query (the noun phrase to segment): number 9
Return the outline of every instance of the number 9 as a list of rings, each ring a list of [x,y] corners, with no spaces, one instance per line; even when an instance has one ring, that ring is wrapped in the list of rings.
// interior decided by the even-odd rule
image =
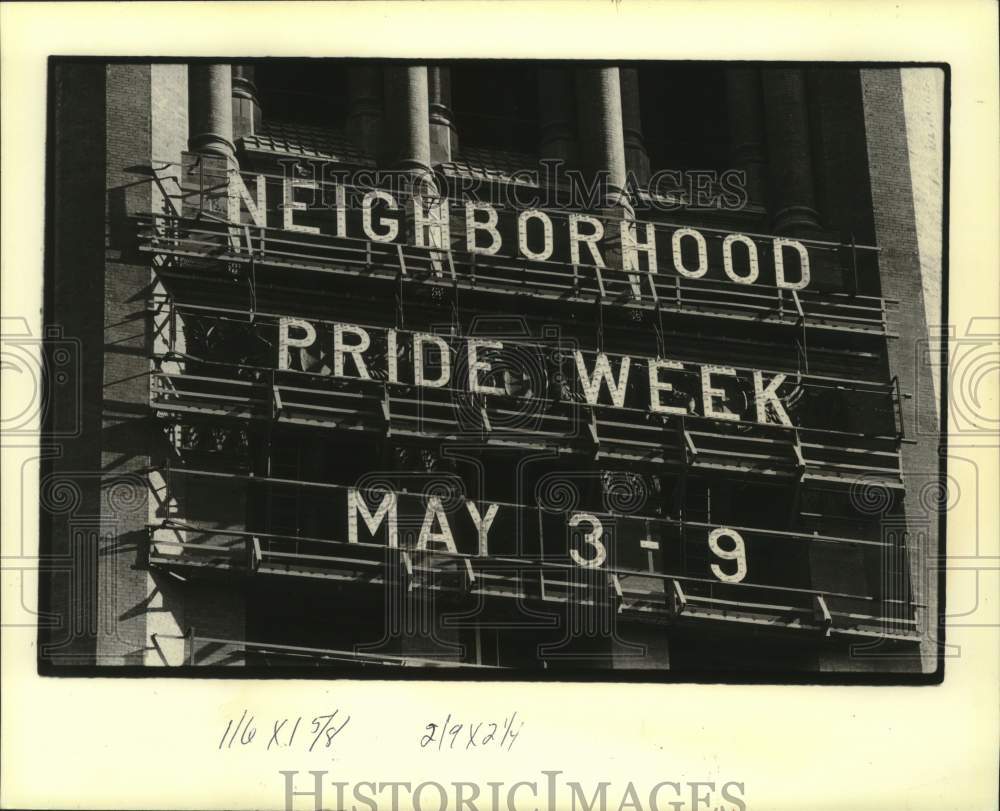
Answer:
[[[718,579],[724,582],[740,582],[745,578],[747,571],[746,553],[744,540],[736,530],[724,527],[712,530],[708,537],[708,544],[711,550],[715,555],[724,560],[735,560],[737,564],[736,572],[732,574],[726,574],[718,564],[711,564],[711,571]],[[724,536],[731,538],[734,544],[734,548],[729,550],[722,549],[719,544],[719,539]]]

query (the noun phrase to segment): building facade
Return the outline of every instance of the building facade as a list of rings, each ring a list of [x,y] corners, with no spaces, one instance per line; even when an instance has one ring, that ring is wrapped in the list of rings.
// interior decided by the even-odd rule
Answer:
[[[44,666],[176,666],[351,674],[416,669],[473,674],[666,673],[677,677],[932,672],[936,667],[939,427],[928,348],[925,304],[900,69],[729,63],[360,62],[336,60],[261,60],[242,63],[54,61],[50,77],[46,315],[55,347],[68,341],[79,352],[78,386],[52,391],[48,427],[77,426],[42,472],[43,536],[56,566],[43,589],[43,610],[60,620],[40,637]]]

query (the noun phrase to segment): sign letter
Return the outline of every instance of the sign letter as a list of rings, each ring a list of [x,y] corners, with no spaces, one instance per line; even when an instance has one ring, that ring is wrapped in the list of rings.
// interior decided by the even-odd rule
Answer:
[[[736,373],[733,368],[717,366],[703,366],[701,371],[703,402],[703,416],[726,420],[736,421],[740,419],[739,415],[728,411],[719,411],[715,410],[714,398],[722,398],[727,395],[724,389],[712,387],[712,374],[736,377]]]
[[[741,234],[730,234],[723,240],[723,251],[724,269],[727,276],[734,281],[741,284],[754,284],[759,274],[759,265],[756,245],[751,238]],[[733,267],[732,246],[736,241],[746,246],[748,252],[749,272],[745,277],[737,275]]]
[[[317,189],[317,183],[312,180],[285,177],[283,181],[283,229],[291,231],[316,234],[320,232],[319,227],[301,225],[293,222],[293,215],[295,211],[304,210],[308,207],[305,203],[294,201],[294,190],[298,188]]]
[[[755,402],[758,423],[766,423],[773,421],[768,419],[769,413],[774,413],[777,417],[776,422],[790,427],[792,423],[777,394],[778,389],[786,379],[786,374],[777,374],[765,388],[761,371],[754,370],[753,375],[755,394]]]
[[[228,220],[232,223],[241,223],[240,207],[241,201],[249,213],[254,226],[266,227],[266,183],[261,175],[254,175],[256,201],[252,199],[241,175],[237,172],[231,172],[229,176],[228,189]]]
[[[802,243],[792,239],[776,238],[773,244],[776,284],[780,288],[798,290],[807,287],[810,281],[810,267],[807,249]],[[801,279],[797,282],[787,282],[784,275],[784,260],[783,251],[785,247],[794,248],[799,254],[801,270]]]
[[[608,357],[603,353],[599,353],[596,358],[593,376],[588,374],[582,352],[577,350],[575,354],[577,370],[584,390],[587,403],[591,405],[597,405],[602,381],[606,383],[614,405],[620,408],[624,406],[625,395],[630,365],[630,356],[622,356],[619,372],[619,378],[617,382],[613,378]]]
[[[366,193],[362,200],[362,225],[365,236],[372,241],[381,242],[393,242],[398,235],[399,223],[394,219],[380,219],[379,224],[385,226],[386,230],[382,235],[374,231],[372,220],[372,210],[375,199],[385,202],[390,210],[397,210],[397,205],[394,199],[389,193],[379,190],[374,190]]]
[[[495,227],[498,221],[498,214],[495,208],[487,203],[477,203],[466,201],[466,246],[468,252],[489,255],[495,255],[501,246],[501,235]],[[489,246],[480,248],[476,246],[476,230],[482,230],[489,234],[491,242]],[[485,222],[476,221],[476,211],[484,211],[488,214]]]
[[[682,370],[683,366],[680,362],[669,360],[661,360],[650,360],[648,365],[649,375],[650,401],[650,410],[655,413],[686,414],[688,410],[684,407],[662,405],[660,398],[660,391],[668,392],[673,391],[673,384],[660,381],[659,376],[660,369]]]
[[[407,203],[413,226],[413,243],[419,247],[431,247],[448,248],[448,206],[446,200],[432,201],[425,204],[424,196],[417,194]]]
[[[485,517],[481,517],[480,513],[476,504],[472,501],[467,501],[466,505],[474,525],[477,529],[479,541],[478,552],[480,556],[488,556],[488,534],[499,508],[498,504],[490,504],[487,510]]]
[[[432,495],[429,499],[416,549],[421,550],[427,549],[429,543],[443,544],[451,553],[458,553],[454,542],[447,518],[441,503],[440,497]],[[436,532],[431,529],[436,518],[440,527],[440,531]]]
[[[580,214],[570,214],[569,219],[570,240],[571,262],[577,265],[581,263],[579,246],[581,242],[587,246],[594,264],[602,268],[606,267],[605,263],[598,250],[597,243],[604,237],[604,228],[602,223],[598,218]],[[584,221],[593,228],[593,233],[589,235],[584,235],[579,232],[579,226]]]
[[[416,385],[437,388],[446,386],[450,378],[450,352],[449,347],[445,340],[435,335],[416,332],[413,336],[413,349],[414,381]],[[441,370],[441,374],[437,380],[429,380],[424,377],[424,359],[423,348],[425,343],[433,343],[438,348]]]
[[[551,220],[545,212],[534,209],[527,209],[518,215],[518,229],[519,249],[522,255],[529,259],[540,261],[549,259],[553,251],[553,228]],[[543,224],[543,230],[544,246],[542,251],[534,252],[528,247],[527,225],[530,219],[537,219]]]
[[[361,354],[370,347],[370,337],[364,329],[355,326],[337,323],[334,327],[334,375],[338,377],[344,377],[344,355],[349,354],[353,359],[361,379],[371,379]],[[358,343],[347,347],[343,341],[343,337],[346,332],[358,338]]]
[[[316,339],[316,332],[314,327],[309,323],[303,320],[294,318],[279,318],[279,349],[278,368],[283,370],[291,368],[291,359],[289,351],[292,347],[302,349],[312,346]],[[304,331],[305,335],[298,338],[290,336],[289,332],[292,327]],[[306,359],[300,351],[300,365],[303,371],[306,370]]]
[[[364,499],[359,494],[356,488],[348,488],[347,495],[348,525],[348,541],[352,543],[358,543],[358,514],[360,514],[369,533],[374,536],[384,520],[388,515],[388,547],[398,548],[397,511],[396,494],[390,491],[386,492],[374,515],[370,513]]]
[[[702,278],[708,270],[707,245],[704,236],[695,229],[685,228],[675,230],[672,236],[672,249],[674,268],[679,275],[693,279]],[[684,237],[693,238],[696,242],[698,257],[698,266],[696,270],[689,270],[683,265],[682,242]]]
[[[641,287],[639,258],[639,251],[646,253],[648,273],[655,273],[657,266],[656,244],[654,227],[652,223],[645,223],[645,243],[638,242],[637,232],[638,224],[627,220],[622,222],[620,230],[623,253],[623,261],[624,269],[630,273],[629,279],[634,299],[641,299]]]
[[[474,393],[504,395],[504,390],[498,387],[485,385],[479,382],[479,371],[487,372],[491,371],[491,365],[485,361],[478,360],[477,351],[479,347],[502,350],[503,346],[500,342],[477,339],[469,339],[467,346],[469,390]]]

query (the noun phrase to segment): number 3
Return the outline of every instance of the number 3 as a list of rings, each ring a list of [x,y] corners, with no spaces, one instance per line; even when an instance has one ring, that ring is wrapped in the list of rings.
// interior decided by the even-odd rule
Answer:
[[[718,579],[724,582],[740,582],[745,578],[747,571],[746,553],[744,540],[736,530],[724,527],[712,530],[708,537],[708,544],[711,550],[715,555],[724,560],[735,560],[737,564],[736,573],[726,574],[718,564],[711,564],[711,571]],[[722,549],[719,544],[719,539],[724,536],[729,537],[734,542],[734,546],[731,550]]]
[[[577,527],[582,520],[591,523],[592,531],[584,533],[584,541],[595,548],[596,552],[595,557],[591,559],[585,559],[576,549],[570,548],[570,557],[580,566],[586,568],[599,568],[606,559],[606,548],[600,540],[603,533],[603,526],[597,517],[587,513],[578,513],[573,515],[569,522],[569,527]]]

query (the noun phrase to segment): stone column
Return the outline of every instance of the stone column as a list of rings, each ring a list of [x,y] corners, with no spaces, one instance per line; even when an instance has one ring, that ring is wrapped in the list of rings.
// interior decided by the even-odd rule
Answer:
[[[560,67],[546,67],[539,70],[539,95],[540,127],[539,156],[544,159],[557,159],[569,163],[575,163],[578,157],[575,130],[575,89],[572,75],[568,69]]]
[[[601,243],[603,258],[607,266],[614,269],[637,270],[638,252],[623,251],[623,220],[635,220],[634,209],[626,188],[627,170],[620,73],[617,67],[587,68],[579,69],[576,75],[581,162],[586,170],[601,178],[605,189],[603,199],[598,202],[598,213],[604,224],[604,238]],[[610,273],[604,283],[610,297],[625,291],[637,300],[643,296],[643,280],[641,274],[631,274],[626,278]]]
[[[621,68],[620,72],[621,94],[625,156],[627,169],[643,187],[648,183],[650,175],[650,163],[642,132],[638,71],[634,68]]]
[[[357,147],[375,156],[382,154],[383,104],[383,85],[382,68],[375,66],[351,66],[348,77],[349,97],[349,111],[347,121],[347,133]]]
[[[608,200],[617,200],[625,186],[626,166],[620,75],[618,67],[586,68],[579,69],[577,73],[578,121],[580,136],[582,162],[587,170],[605,173],[608,189]]]
[[[431,163],[435,165],[450,161],[458,149],[458,135],[452,114],[451,101],[450,68],[441,66],[428,67],[428,82],[430,125]]]
[[[189,65],[189,150],[196,152],[208,153],[231,158],[235,156],[235,148],[233,138],[233,93],[232,72],[229,64],[205,63]]]
[[[428,72],[426,66],[393,66],[386,68],[386,107],[391,143],[391,165],[410,174],[428,174],[431,166],[431,152]]]
[[[803,69],[786,69],[766,69],[762,71],[762,81],[768,149],[769,187],[769,198],[772,226],[776,233],[803,236],[813,234],[821,228],[816,210],[806,98],[805,74]]]
[[[260,130],[262,115],[261,108],[254,80],[254,67],[250,65],[233,65],[232,70],[232,103],[233,135],[235,139],[254,134]]]
[[[385,85],[387,129],[387,139],[390,143],[389,166],[399,171],[400,199],[405,198],[407,241],[418,246],[445,248],[449,247],[448,202],[441,197],[431,167],[431,148],[428,70],[425,65],[395,66],[386,68]],[[441,256],[437,253],[434,264],[435,272],[442,274]]]
[[[732,146],[731,158],[735,167],[745,171],[748,205],[765,206],[765,183],[766,161],[764,151],[764,113],[759,68],[741,68],[726,69],[726,89],[730,138]]]

